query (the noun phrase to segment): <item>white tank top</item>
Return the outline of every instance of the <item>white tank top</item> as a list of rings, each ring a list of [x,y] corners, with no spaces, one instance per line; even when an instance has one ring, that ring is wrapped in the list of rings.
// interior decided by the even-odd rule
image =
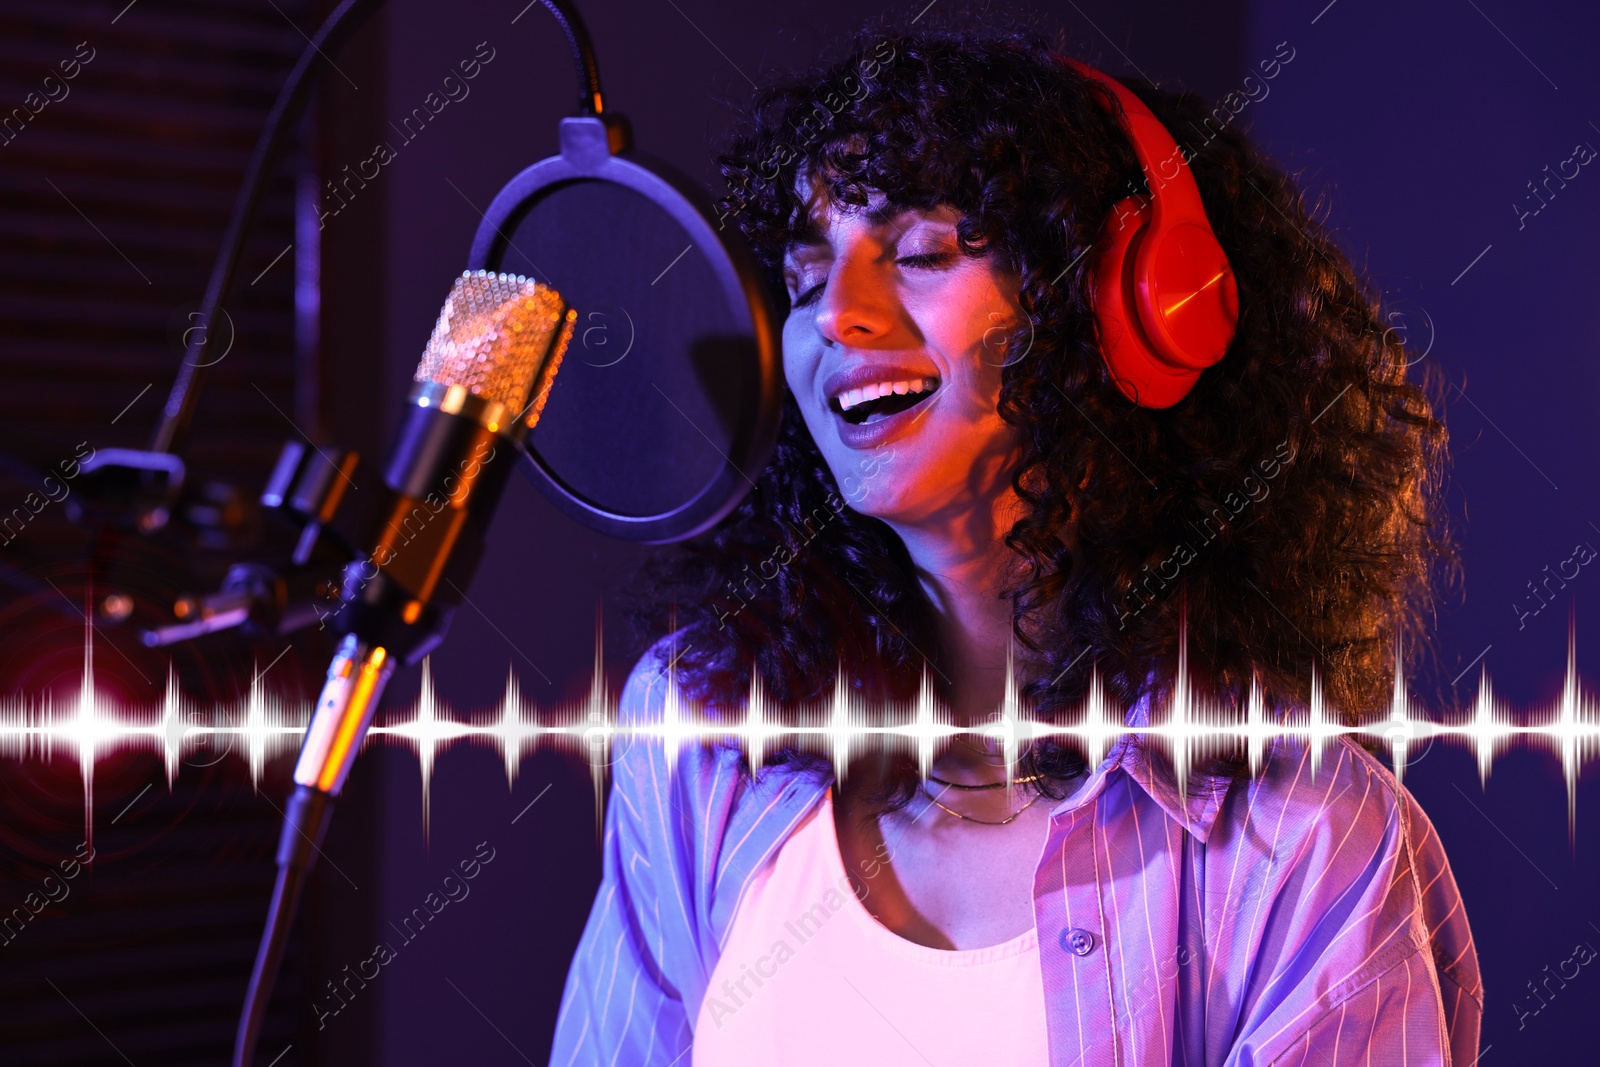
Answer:
[[[753,877],[737,910],[696,1023],[692,1067],[746,1067],[753,1062],[780,1067],[870,1063],[878,1067],[927,1067],[927,1063],[1041,1065],[1048,1061],[1044,997],[1036,931],[1032,929],[1002,944],[971,950],[939,950],[903,939],[876,921],[856,896],[844,868],[836,836],[831,789],[780,848],[775,858]]]

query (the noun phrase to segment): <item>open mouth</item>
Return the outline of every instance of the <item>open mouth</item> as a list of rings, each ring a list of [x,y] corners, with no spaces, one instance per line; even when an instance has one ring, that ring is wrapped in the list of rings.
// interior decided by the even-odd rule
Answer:
[[[929,377],[906,380],[878,382],[847,391],[829,400],[829,407],[849,424],[862,425],[878,421],[911,409],[932,396],[939,386],[938,379]]]

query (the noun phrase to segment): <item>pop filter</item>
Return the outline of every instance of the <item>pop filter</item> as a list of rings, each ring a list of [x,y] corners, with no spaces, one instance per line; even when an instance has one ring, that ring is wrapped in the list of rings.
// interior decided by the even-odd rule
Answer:
[[[706,530],[726,515],[752,486],[776,439],[780,416],[780,347],[767,289],[753,258],[733,230],[719,230],[710,201],[695,185],[663,165],[627,151],[626,129],[619,121],[585,116],[561,121],[559,155],[538,162],[517,175],[493,200],[474,239],[468,268],[524,275],[557,289],[579,315],[563,369],[553,381],[541,419],[527,441],[524,470],[545,495],[572,518],[606,534],[654,544],[680,540]]]

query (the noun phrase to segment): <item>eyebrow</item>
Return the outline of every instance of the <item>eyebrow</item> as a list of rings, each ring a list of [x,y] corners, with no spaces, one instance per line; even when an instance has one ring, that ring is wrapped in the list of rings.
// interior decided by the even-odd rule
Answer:
[[[827,243],[825,236],[815,219],[808,214],[803,223],[798,226],[787,245],[786,251],[796,248],[820,246]],[[906,212],[918,210],[914,207],[886,200],[876,207],[866,211],[865,218],[870,224],[879,225],[889,222],[895,217]]]

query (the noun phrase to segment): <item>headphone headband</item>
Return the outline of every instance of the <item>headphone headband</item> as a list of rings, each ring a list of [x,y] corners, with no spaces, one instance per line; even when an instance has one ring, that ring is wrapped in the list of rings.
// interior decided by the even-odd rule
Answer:
[[[1126,120],[1123,125],[1145,174],[1154,199],[1152,224],[1157,227],[1185,222],[1209,226],[1199,194],[1188,165],[1188,159],[1167,129],[1131,90],[1106,74],[1077,60],[1068,59],[1067,63],[1085,77],[1102,85],[1109,90],[1122,107]],[[1158,187],[1161,195],[1155,197]]]
[[[1169,131],[1128,87],[1078,60],[1058,57],[1082,76],[1106,88],[1118,102],[1124,115],[1122,126],[1146,175],[1150,197],[1130,196],[1118,201],[1110,216],[1114,224],[1100,239],[1092,270],[1094,307],[1102,352],[1117,388],[1141,406],[1165,409],[1187,394],[1203,370],[1220,360],[1234,336],[1238,315],[1237,289],[1232,270],[1208,220],[1189,163]]]

